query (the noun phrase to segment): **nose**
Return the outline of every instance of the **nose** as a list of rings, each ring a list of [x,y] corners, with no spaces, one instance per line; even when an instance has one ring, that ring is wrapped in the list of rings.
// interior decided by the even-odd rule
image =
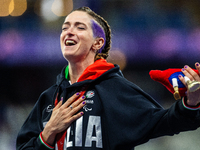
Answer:
[[[74,28],[72,26],[70,27],[66,30],[66,34],[69,35],[74,35]]]

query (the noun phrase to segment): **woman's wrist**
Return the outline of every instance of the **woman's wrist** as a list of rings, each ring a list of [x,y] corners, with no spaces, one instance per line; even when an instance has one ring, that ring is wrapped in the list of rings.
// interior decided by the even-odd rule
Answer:
[[[188,98],[186,102],[188,106],[195,107],[199,105],[200,104],[189,100]]]
[[[53,128],[48,128],[48,125],[46,125],[41,135],[44,141],[48,144],[52,146],[53,144],[54,146],[56,135],[51,129]]]
[[[42,144],[49,149],[54,149],[54,146],[50,145],[47,143],[45,141],[42,136],[42,131],[39,136],[39,138]]]
[[[186,98],[188,97],[184,97],[182,98],[183,106],[186,108],[192,110],[196,110],[200,108],[200,103],[196,104],[197,103],[193,103]]]

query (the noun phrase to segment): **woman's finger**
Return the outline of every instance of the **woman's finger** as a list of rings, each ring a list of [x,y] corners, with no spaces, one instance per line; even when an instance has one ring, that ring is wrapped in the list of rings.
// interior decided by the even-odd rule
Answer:
[[[70,106],[76,99],[77,101],[77,99],[80,95],[80,93],[78,92],[76,93],[67,100],[62,106],[62,107],[66,108]]]
[[[183,69],[182,67],[182,70],[183,74],[189,78],[191,80],[193,80],[194,71],[187,65],[185,65]]]
[[[69,123],[71,123],[76,120],[82,116],[83,116],[83,114],[85,113],[81,112],[77,114],[72,116],[69,121],[71,122]]]
[[[185,86],[186,88],[187,86],[187,85],[183,76],[181,75],[178,76],[180,80]]]
[[[77,101],[76,101],[73,103],[68,107],[69,111],[69,116],[73,116],[80,110],[81,110],[86,103],[84,100],[85,98],[85,96],[80,97]]]
[[[53,110],[55,110],[61,107],[62,106],[63,98],[62,96],[61,99],[57,105],[55,106]]]
[[[187,65],[186,64],[182,70],[182,71],[191,81],[195,80],[199,81],[200,79],[198,74],[191,68]],[[197,70],[200,69],[199,67]]]
[[[74,108],[80,104],[80,103],[87,97],[84,96],[80,97],[69,106],[71,109]]]
[[[196,69],[197,69],[199,73],[198,77],[200,74],[200,65],[197,61],[195,64]],[[200,81],[199,79],[198,81]]]

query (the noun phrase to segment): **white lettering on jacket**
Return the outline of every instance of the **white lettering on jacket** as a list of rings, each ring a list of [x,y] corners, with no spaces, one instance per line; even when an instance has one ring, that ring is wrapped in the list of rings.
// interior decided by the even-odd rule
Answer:
[[[67,138],[65,138],[66,144],[64,144],[64,147],[72,147],[73,146],[73,142],[71,141],[69,141],[70,134],[71,128],[70,126],[67,130],[67,136],[66,134]]]
[[[82,125],[83,121],[83,117],[80,117],[76,122],[75,138],[75,146],[80,147],[82,146],[82,135],[83,123]]]
[[[102,134],[101,121],[101,117],[99,116],[89,116],[89,120],[88,121],[86,135],[85,142],[83,142],[83,117],[80,118],[76,120],[75,138],[75,147],[82,147],[84,143],[85,148],[86,147],[92,147],[92,142],[95,142],[97,148],[103,148],[102,139]],[[72,147],[73,145],[73,141],[70,141],[70,139],[71,127],[69,127],[67,131],[67,134],[64,143],[64,150],[68,147]],[[57,143],[55,147],[57,149]]]
[[[101,124],[100,116],[89,116],[89,119],[87,129],[86,136],[85,147],[92,147],[92,141],[95,141],[96,143],[96,147],[98,148],[102,148],[102,139]],[[95,136],[93,136],[93,131],[95,131],[95,135],[94,133]]]

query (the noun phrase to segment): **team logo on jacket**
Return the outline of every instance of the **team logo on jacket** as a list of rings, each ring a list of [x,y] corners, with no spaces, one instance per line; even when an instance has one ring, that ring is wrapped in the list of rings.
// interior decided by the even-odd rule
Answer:
[[[87,99],[88,98],[92,98],[95,94],[94,93],[94,91],[88,91],[86,94]]]
[[[86,104],[83,108],[86,112],[91,111],[92,111],[91,104],[94,104],[94,100],[89,99],[91,100],[89,100],[87,99],[85,100]],[[94,97],[95,94],[94,91],[88,91],[86,94],[86,98],[90,98]]]

